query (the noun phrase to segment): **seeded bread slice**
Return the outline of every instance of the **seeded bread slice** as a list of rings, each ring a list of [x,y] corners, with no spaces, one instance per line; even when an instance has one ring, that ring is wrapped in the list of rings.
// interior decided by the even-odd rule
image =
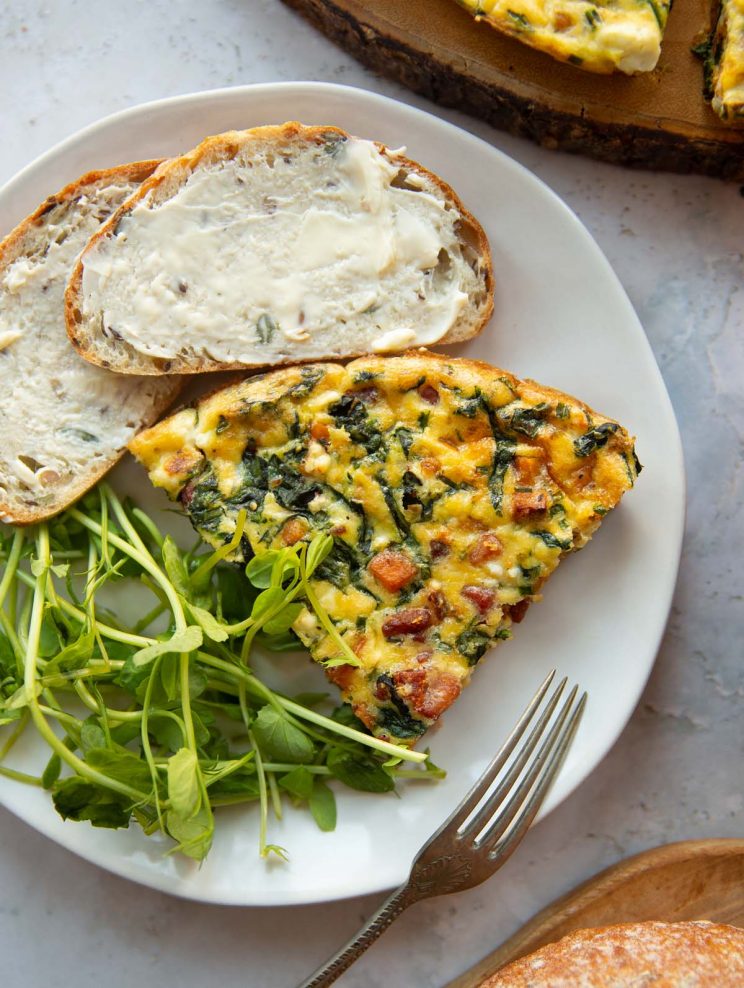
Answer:
[[[87,174],[50,197],[0,243],[0,373],[3,384],[0,407],[3,424],[0,452],[0,520],[17,524],[32,524],[58,513],[93,485],[124,453],[127,443],[143,427],[153,423],[172,401],[180,387],[179,378],[143,379],[112,374],[83,361],[71,345],[65,330],[64,291],[77,256],[96,230],[155,170],[159,162],[148,161]]]
[[[492,312],[493,273],[489,247],[483,230],[449,186],[422,166],[383,145],[355,138],[334,127],[310,127],[289,123],[217,135],[163,167],[93,236],[76,267],[66,294],[67,328],[73,344],[87,360],[122,373],[163,374],[246,368],[403,350],[410,346],[458,342],[482,331]]]

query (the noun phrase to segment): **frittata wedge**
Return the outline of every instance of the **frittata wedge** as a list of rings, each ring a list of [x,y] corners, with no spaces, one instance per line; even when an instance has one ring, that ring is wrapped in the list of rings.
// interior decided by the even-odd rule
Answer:
[[[247,523],[237,559],[307,540],[320,531],[334,536],[334,549],[310,581],[316,596],[359,664],[338,664],[340,649],[307,607],[293,627],[318,663],[336,662],[326,670],[365,725],[378,736],[411,745],[458,696],[482,654],[510,633],[564,554],[581,547],[634,482],[639,468],[632,439],[623,428],[571,397],[479,362],[414,351],[399,357],[365,357],[344,365],[325,363],[283,369],[228,386],[140,434],[129,447],[149,472],[151,481],[181,503],[199,533],[214,546],[224,545],[234,533],[239,510],[246,509]]]
[[[470,12],[496,29],[554,57],[590,71],[604,74],[619,71],[629,74],[653,70],[658,62],[663,35],[672,0],[518,0],[457,0]]]
[[[744,0],[723,0],[718,10],[714,31],[708,41],[694,50],[704,58],[706,96],[710,99],[713,110],[724,122],[736,126],[744,126]]]

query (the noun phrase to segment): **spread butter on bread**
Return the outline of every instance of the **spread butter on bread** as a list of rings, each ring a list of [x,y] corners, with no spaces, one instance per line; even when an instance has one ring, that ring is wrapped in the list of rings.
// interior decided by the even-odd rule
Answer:
[[[276,365],[461,341],[479,333],[492,313],[492,266],[486,235],[449,186],[421,165],[378,143],[353,137],[338,129],[289,123],[215,135],[155,173],[92,239],[79,261],[66,294],[69,338],[87,360],[120,372],[144,374],[185,373]]]
[[[80,251],[100,226],[152,173],[159,162],[136,163],[87,174],[47,199],[0,243],[0,372],[4,386],[0,403],[4,421],[0,465],[0,520],[20,524],[34,523],[56,514],[88,489],[120,458],[133,434],[153,422],[167,408],[178,389],[178,379],[142,379],[112,374],[81,359],[70,343],[65,329],[64,290]]]

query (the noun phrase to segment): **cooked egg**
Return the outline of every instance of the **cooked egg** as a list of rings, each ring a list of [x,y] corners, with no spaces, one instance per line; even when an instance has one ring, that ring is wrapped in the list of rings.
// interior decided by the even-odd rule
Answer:
[[[672,0],[606,0],[597,4],[586,0],[457,0],[480,20],[530,46],[545,52],[553,57],[593,72],[604,73],[619,71],[629,74],[652,71],[658,62],[663,34]]]
[[[201,400],[197,414],[187,408],[142,434],[130,445],[154,482],[178,498],[200,534],[213,545],[223,545],[233,534],[239,510],[247,510],[246,534],[234,559],[245,558],[246,538],[254,555],[310,539],[318,532],[332,535],[335,547],[311,579],[315,594],[360,665],[336,664],[326,670],[363,723],[377,735],[411,745],[458,696],[484,652],[508,636],[566,552],[580,548],[635,479],[638,468],[631,437],[618,424],[595,413],[576,399],[482,364],[415,351],[401,357],[364,357],[345,366],[326,364],[284,369],[230,386]],[[338,646],[307,608],[293,626],[316,660],[339,659]],[[205,423],[215,423],[205,442]]]

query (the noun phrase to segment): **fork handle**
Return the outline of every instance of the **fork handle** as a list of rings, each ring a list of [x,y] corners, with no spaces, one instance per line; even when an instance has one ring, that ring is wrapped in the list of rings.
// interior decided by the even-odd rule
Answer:
[[[413,894],[410,885],[406,883],[395,891],[370,918],[366,925],[331,958],[308,979],[297,988],[325,988],[335,982],[340,975],[350,967],[378,938],[405,909],[418,897]]]

